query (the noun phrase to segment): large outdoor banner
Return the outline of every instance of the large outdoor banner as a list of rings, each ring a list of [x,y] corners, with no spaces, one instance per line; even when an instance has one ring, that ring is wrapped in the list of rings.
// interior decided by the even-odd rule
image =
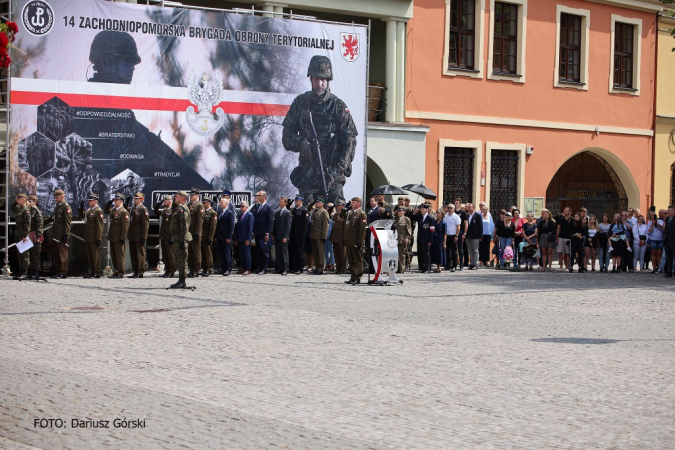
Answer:
[[[321,193],[331,201],[364,193],[364,166],[367,30],[364,26],[332,24],[298,20],[265,18],[254,15],[160,7],[96,0],[16,0],[12,9],[19,28],[12,56],[11,103],[11,196],[21,192],[36,193],[47,215],[53,210],[53,191],[62,188],[74,209],[91,192],[99,193],[102,204],[116,192],[150,194],[196,187],[204,190],[267,191],[271,200],[300,193],[309,201]]]

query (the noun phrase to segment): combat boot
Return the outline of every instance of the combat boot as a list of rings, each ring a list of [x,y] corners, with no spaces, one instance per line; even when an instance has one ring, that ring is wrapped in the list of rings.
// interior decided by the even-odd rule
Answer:
[[[27,279],[26,275],[26,271],[24,268],[20,268],[18,274],[13,277],[14,280],[23,280]]]
[[[32,275],[33,276],[29,277],[35,280],[39,280],[40,278],[40,271],[37,269],[32,271]]]
[[[179,289],[184,288],[186,287],[185,278],[180,276],[179,281],[169,287],[172,289]]]

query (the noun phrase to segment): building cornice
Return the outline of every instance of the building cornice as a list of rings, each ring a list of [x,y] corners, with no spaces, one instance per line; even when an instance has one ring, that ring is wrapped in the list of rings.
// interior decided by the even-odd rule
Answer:
[[[406,111],[406,118],[411,119],[434,120],[450,122],[482,124],[531,128],[537,128],[587,132],[641,136],[651,137],[654,134],[652,129],[643,129],[620,127],[607,126],[603,125],[545,121],[537,120],[482,116],[476,116],[456,114],[421,111]]]
[[[660,3],[659,0],[587,0],[585,1],[596,3],[605,4],[618,7],[642,11],[655,12],[659,12],[663,10],[663,4]]]

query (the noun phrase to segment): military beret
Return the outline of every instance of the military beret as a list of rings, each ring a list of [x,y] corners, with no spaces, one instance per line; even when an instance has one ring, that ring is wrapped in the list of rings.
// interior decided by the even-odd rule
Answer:
[[[210,195],[206,194],[203,197],[202,202],[207,202],[212,203],[213,199]]]
[[[124,194],[118,192],[118,193],[115,194],[114,199],[115,200],[120,200],[124,201],[126,197],[125,198]]]
[[[188,195],[188,193],[187,192],[183,190],[178,190],[180,191],[177,191],[175,195],[179,195],[187,197]]]
[[[22,193],[17,195],[17,199],[28,199],[27,195]]]
[[[63,195],[66,193],[63,190],[59,189],[54,192],[54,196]]]
[[[162,199],[165,200],[172,200],[172,196],[167,194],[168,195],[164,195]]]
[[[99,200],[99,195],[95,193],[90,193],[88,197],[87,196],[87,200]]]
[[[350,200],[353,201],[361,202],[362,204],[362,199],[359,197],[354,197]]]
[[[28,198],[33,201],[37,202],[38,200],[38,199],[37,195],[30,195]]]
[[[200,189],[198,188],[193,187],[190,192],[190,195],[199,194],[201,193]]]
[[[317,202],[321,202],[325,204],[326,202],[326,201],[325,197],[321,196],[317,196],[316,201]]]
[[[137,199],[145,199],[145,194],[144,194],[141,192],[137,192],[134,194],[134,198]]]
[[[343,199],[338,199],[335,204],[336,206],[339,205],[345,205],[346,203],[347,202]]]
[[[231,196],[232,194],[232,192],[230,190],[224,189],[223,188],[222,195],[227,195]]]
[[[297,200],[304,201],[304,198],[298,195],[295,198],[296,202]]]

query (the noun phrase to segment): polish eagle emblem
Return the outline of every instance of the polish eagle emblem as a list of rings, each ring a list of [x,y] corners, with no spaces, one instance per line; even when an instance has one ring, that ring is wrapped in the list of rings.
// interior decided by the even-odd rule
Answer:
[[[189,106],[186,111],[188,124],[194,132],[204,137],[213,135],[222,127],[225,117],[223,109],[219,105],[221,101],[223,90],[223,85],[221,76],[217,72],[213,81],[209,81],[209,76],[205,73],[199,80],[192,71],[189,76],[188,87],[188,99],[193,105]],[[194,104],[197,106],[197,112],[195,112]],[[213,111],[214,106],[217,106],[215,113]]]

